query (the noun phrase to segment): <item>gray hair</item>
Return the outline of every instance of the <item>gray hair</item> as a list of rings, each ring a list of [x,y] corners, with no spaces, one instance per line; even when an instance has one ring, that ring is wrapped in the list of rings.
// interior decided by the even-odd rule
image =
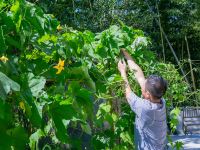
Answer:
[[[156,98],[161,98],[165,93],[167,89],[167,84],[166,80],[164,80],[161,76],[155,75],[150,75],[147,79],[145,85],[146,90],[149,91],[152,96]]]

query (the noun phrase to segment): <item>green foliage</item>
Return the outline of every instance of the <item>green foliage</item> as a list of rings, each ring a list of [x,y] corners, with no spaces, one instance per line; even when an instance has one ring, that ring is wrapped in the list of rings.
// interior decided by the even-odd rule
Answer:
[[[175,131],[177,126],[179,123],[177,119],[180,114],[180,109],[179,108],[174,108],[170,113],[170,117],[171,121],[170,122],[170,126],[173,133]]]
[[[170,148],[173,150],[182,150],[183,148],[183,143],[180,141],[176,141],[175,143],[173,142],[171,137],[169,136],[167,137],[170,145]]]
[[[0,111],[0,133],[5,140],[0,143],[3,149],[24,149],[28,144],[31,149],[39,147],[42,137],[50,137],[53,143],[59,146],[68,146],[73,149],[83,147],[98,149],[133,149],[133,136],[134,116],[130,109],[125,102],[121,83],[122,79],[119,75],[117,68],[117,63],[120,58],[120,48],[126,48],[141,66],[147,75],[154,73],[162,74],[169,82],[169,89],[166,95],[166,99],[169,103],[169,106],[175,106],[179,105],[179,98],[183,103],[186,99],[187,89],[187,85],[182,79],[173,65],[159,62],[155,59],[155,54],[148,50],[150,41],[141,30],[136,30],[121,23],[121,26],[114,25],[107,29],[99,33],[95,34],[89,31],[78,31],[71,28],[58,26],[59,22],[51,15],[44,14],[41,9],[34,5],[23,0],[18,1],[2,2],[0,6],[4,11],[0,14],[0,33],[0,42],[2,50],[0,54],[8,57],[8,62],[0,62],[0,88],[1,92]],[[141,92],[132,76],[130,71],[129,76],[133,89],[138,95]],[[90,141],[87,146],[84,146],[84,136],[90,136]],[[63,67],[62,71],[56,74],[56,68]],[[16,139],[16,135],[20,133],[20,137]],[[51,146],[48,142],[43,145]],[[59,66],[60,62],[63,62],[63,66]]]
[[[200,55],[199,50],[200,32],[200,20],[199,16],[200,12],[200,4],[199,0],[156,0],[152,1],[144,0],[143,1],[139,0],[130,1],[126,0],[95,0],[75,0],[71,1],[61,0],[54,0],[50,1],[42,0],[28,0],[34,2],[41,6],[45,12],[53,14],[61,21],[61,24],[66,24],[76,29],[81,30],[90,30],[94,32],[98,32],[102,31],[106,29],[111,25],[115,24],[119,24],[119,20],[125,22],[126,24],[135,28],[138,28],[144,31],[146,35],[150,36],[153,44],[149,48],[157,53],[160,59],[172,62],[175,64],[177,64],[167,42],[162,34],[158,25],[155,20],[160,20],[161,25],[167,36],[178,58],[181,62],[184,69],[187,74],[188,71],[187,77],[190,83],[193,83],[189,73],[190,71],[188,61],[188,55],[186,43],[185,36],[187,36],[195,79],[197,87],[200,87],[199,73],[200,71],[199,65]],[[194,99],[194,95],[191,99]]]

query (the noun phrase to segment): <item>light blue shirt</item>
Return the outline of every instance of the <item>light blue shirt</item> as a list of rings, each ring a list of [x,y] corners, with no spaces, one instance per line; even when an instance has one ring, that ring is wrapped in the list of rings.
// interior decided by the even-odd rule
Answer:
[[[136,149],[141,150],[164,150],[166,146],[167,127],[166,118],[166,113],[165,100],[161,98],[161,104],[155,103],[150,102],[149,100],[143,99],[139,97],[132,92],[128,98],[128,100],[132,110],[136,113],[135,128],[134,133],[135,131],[135,139]]]

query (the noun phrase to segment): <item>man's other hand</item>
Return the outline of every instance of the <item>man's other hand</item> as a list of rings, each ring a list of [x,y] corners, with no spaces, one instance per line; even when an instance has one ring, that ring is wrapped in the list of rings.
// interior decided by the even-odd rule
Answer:
[[[124,60],[120,60],[118,63],[118,69],[122,75],[123,72],[124,73],[126,73],[126,62]]]

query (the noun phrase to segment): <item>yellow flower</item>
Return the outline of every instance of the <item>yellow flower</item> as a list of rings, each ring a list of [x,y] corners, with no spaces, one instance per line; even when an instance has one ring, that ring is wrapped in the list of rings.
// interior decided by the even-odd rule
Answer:
[[[56,66],[52,67],[58,70],[56,73],[56,74],[60,74],[63,69],[64,71],[64,60],[59,59],[59,62]]]
[[[63,29],[61,25],[58,25],[57,28],[58,31],[61,31]]]
[[[25,106],[23,101],[21,101],[20,103],[19,101],[19,106],[23,111],[24,113],[25,111]]]
[[[4,56],[2,56],[1,58],[0,56],[0,60],[4,62],[5,64],[8,60],[8,58]]]

